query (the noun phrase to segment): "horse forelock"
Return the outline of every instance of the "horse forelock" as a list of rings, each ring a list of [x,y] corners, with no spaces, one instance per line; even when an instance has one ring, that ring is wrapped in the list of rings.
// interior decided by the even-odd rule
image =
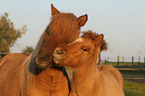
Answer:
[[[86,31],[84,31],[82,37],[85,38],[92,40],[94,40],[99,36],[101,36],[99,34],[94,32],[94,33],[90,30]],[[107,50],[108,45],[107,44],[105,40],[103,40],[100,47],[101,47],[101,51],[106,50]]]
[[[40,49],[43,44],[46,44],[47,46],[47,43],[54,40],[56,41],[56,39],[60,40],[60,38],[65,39],[66,42],[64,43],[68,42],[71,42],[75,40],[78,37],[79,33],[78,31],[77,33],[78,26],[77,17],[71,13],[62,13],[58,14],[52,17],[52,19],[50,23],[47,27],[45,31],[41,37],[37,45],[37,49],[36,47],[35,51],[41,50]]]
[[[84,31],[82,37],[87,38],[93,40],[95,40],[99,35],[99,34],[94,32],[94,34],[92,31],[88,30],[89,31]]]
[[[79,34],[78,28],[79,30],[78,24],[77,17],[71,13],[60,13],[55,15],[53,15],[51,20],[49,25],[48,25],[46,29],[42,35],[34,51],[33,52],[32,59],[36,57],[36,56],[43,59],[40,60],[48,60],[52,58],[52,54],[55,48],[59,46],[60,45],[72,42],[76,39],[78,38]],[[50,54],[49,56],[46,54]],[[51,59],[50,61],[52,61]]]
[[[61,13],[59,14],[58,14],[52,17],[52,20],[50,24],[48,29],[51,36],[56,37],[54,38],[58,38],[62,37],[60,38],[64,37],[67,38],[68,42],[72,42],[73,41],[78,37],[79,33],[79,32],[76,31],[79,29],[77,19],[77,17],[71,13]]]
[[[70,43],[71,42],[75,40],[79,35],[79,32],[77,30],[79,29],[77,19],[77,17],[71,13],[60,13],[58,14],[57,14],[53,16],[51,21],[49,25],[47,27],[44,33],[42,34],[47,33],[44,35],[42,35],[39,41],[41,40],[41,42],[37,45],[42,46],[42,43],[46,43],[45,44],[48,42],[50,42],[50,38],[52,42],[54,38],[55,39],[59,39],[61,38],[66,39],[66,41]]]

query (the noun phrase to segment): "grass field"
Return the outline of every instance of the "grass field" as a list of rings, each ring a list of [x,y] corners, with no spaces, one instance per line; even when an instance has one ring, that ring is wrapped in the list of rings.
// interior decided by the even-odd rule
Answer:
[[[125,96],[145,96],[145,73],[144,75],[145,71],[143,70],[144,71],[140,70],[138,71],[136,70],[121,70],[122,76],[123,74],[124,82],[124,90]]]
[[[145,70],[120,70],[121,74],[122,73],[124,80],[124,90],[125,96],[145,96]],[[145,65],[144,64],[140,64],[138,67],[138,63],[134,63],[133,67],[131,62],[130,64],[129,62],[127,63],[120,63],[118,67],[117,64],[118,63],[109,63],[106,65],[112,65],[116,67],[117,68],[124,68],[128,69],[126,68],[141,69],[145,69]]]
[[[145,96],[145,84],[141,84],[128,81],[125,80],[124,85],[124,90],[125,96]]]

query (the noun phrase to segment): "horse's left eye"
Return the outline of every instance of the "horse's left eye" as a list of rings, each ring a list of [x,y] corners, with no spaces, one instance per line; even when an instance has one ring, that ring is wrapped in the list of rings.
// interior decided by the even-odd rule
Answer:
[[[81,48],[83,51],[87,51],[87,49],[85,48]]]

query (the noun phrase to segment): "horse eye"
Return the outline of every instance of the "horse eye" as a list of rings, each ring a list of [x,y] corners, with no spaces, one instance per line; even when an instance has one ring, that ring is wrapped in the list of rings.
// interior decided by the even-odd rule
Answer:
[[[87,51],[87,49],[85,48],[81,48],[83,51]]]

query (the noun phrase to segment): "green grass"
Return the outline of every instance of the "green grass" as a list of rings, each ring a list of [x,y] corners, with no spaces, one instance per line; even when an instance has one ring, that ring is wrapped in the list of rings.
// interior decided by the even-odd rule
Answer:
[[[140,84],[134,83],[127,81],[125,81],[124,86],[124,90],[125,96],[145,96],[145,84]]]

